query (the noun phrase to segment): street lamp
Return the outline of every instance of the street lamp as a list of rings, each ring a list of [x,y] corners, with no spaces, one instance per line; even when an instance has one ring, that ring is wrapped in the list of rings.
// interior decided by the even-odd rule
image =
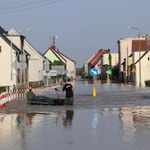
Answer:
[[[138,31],[139,43],[138,41],[139,45],[138,47],[139,49],[139,86],[141,86],[141,50],[140,46],[141,48],[140,43],[141,32],[139,28],[135,27],[129,27],[127,28],[133,29]]]

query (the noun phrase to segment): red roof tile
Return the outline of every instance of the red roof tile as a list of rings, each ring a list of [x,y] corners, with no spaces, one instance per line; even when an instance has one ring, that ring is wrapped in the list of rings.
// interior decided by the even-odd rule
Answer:
[[[150,47],[150,40],[132,40],[132,51],[139,51],[140,50],[141,51],[145,51],[149,49]]]
[[[89,65],[90,65],[94,67],[100,60],[103,55],[104,54],[108,53],[108,50],[100,49],[87,63]]]

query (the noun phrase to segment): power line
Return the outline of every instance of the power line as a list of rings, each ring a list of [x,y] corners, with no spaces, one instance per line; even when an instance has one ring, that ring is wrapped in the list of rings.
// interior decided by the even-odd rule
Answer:
[[[14,2],[10,3],[4,3],[0,4],[0,14],[6,14],[20,11],[27,10],[34,8],[40,7],[53,4],[57,3],[63,0],[31,0],[33,1],[29,0],[25,0],[27,1],[16,1],[16,4],[15,2],[13,3]]]
[[[15,5],[19,3],[22,3],[24,1],[16,0],[18,1],[15,1],[11,2],[13,1],[9,2],[8,1],[4,3],[0,3],[0,7],[5,6],[11,5]]]

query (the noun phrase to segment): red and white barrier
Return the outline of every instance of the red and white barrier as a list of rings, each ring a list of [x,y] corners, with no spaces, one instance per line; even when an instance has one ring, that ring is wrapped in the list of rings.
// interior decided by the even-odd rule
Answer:
[[[15,100],[19,100],[23,98],[24,98],[24,92],[26,91],[22,90],[18,90],[13,92],[0,94],[0,108],[1,108],[11,101]]]
[[[52,83],[48,85],[43,86],[41,89],[41,91],[46,91],[50,89],[52,86],[53,88],[61,85],[60,84],[59,82],[57,83]]]
[[[12,91],[14,92],[0,94],[0,108],[1,108],[7,104],[8,103],[12,101],[17,100],[23,99],[25,94],[25,90],[15,90],[17,91]],[[47,85],[48,86],[43,86],[41,90],[44,91],[42,90],[47,90],[52,87],[59,86],[60,86],[60,85],[59,81],[58,83],[55,83]]]

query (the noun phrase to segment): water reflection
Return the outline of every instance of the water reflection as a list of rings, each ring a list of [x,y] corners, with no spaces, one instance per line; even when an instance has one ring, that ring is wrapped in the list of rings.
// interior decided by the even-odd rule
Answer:
[[[98,119],[98,115],[96,114],[94,114],[92,121],[92,125],[91,125],[93,129],[96,129],[97,127]]]
[[[70,150],[84,149],[89,150],[94,149],[96,150],[100,148],[104,150],[118,149],[125,150],[149,150],[150,142],[150,106],[136,106],[134,107],[110,108],[78,110],[55,111],[44,113],[36,113],[22,114],[24,113],[5,115],[7,114],[1,114],[0,117],[0,144],[3,148],[2,150],[14,149],[17,150],[30,150],[28,149],[37,150],[47,150],[49,146],[56,150],[63,150],[72,149]]]
[[[64,127],[67,127],[72,125],[72,123],[74,115],[74,111],[72,110],[67,110],[65,111],[58,112],[56,111],[57,112],[43,113],[26,113],[28,114],[21,113],[17,114],[16,120],[17,126],[22,126],[20,125],[24,123],[25,124],[27,125],[25,126],[32,126],[32,124],[37,122],[37,120],[36,116],[42,115],[47,116],[49,116],[49,118],[52,122],[52,123],[57,125],[58,124],[60,119],[62,119]],[[1,118],[0,116],[0,120],[3,121],[4,121],[4,116],[2,116]]]
[[[19,113],[17,116],[16,121],[18,126],[23,122],[25,122],[27,126],[33,125],[32,124],[36,115],[36,113],[26,113],[28,114]]]
[[[71,126],[72,124],[73,119],[74,115],[74,111],[72,110],[66,110],[65,113],[65,117],[63,112],[62,115],[63,123],[64,127]]]
[[[146,147],[149,145],[148,141],[149,143],[150,133],[150,106],[137,106],[135,107],[124,107],[119,110],[120,111],[119,118],[120,116],[121,125],[123,132],[123,140],[128,141],[133,140],[137,142],[138,147],[140,147],[140,143],[148,143],[145,145]]]

